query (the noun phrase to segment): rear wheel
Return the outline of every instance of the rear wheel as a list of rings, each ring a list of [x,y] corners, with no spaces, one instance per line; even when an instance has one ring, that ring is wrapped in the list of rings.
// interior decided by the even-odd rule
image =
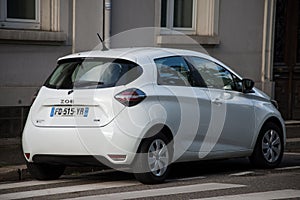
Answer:
[[[155,184],[164,182],[169,172],[169,164],[171,159],[172,151],[171,145],[166,145],[168,144],[168,140],[164,134],[160,133],[152,137],[143,140],[137,154],[134,165],[134,174],[137,180],[145,184]]]
[[[265,124],[261,130],[258,138],[256,144],[255,148],[252,155],[251,154],[250,160],[253,165],[257,167],[264,168],[273,168],[279,165],[282,159],[284,148],[282,133],[281,129],[275,124],[271,122]]]
[[[34,178],[40,180],[52,180],[57,179],[64,173],[65,167],[65,166],[58,165],[40,164],[27,162],[27,168],[32,176]]]

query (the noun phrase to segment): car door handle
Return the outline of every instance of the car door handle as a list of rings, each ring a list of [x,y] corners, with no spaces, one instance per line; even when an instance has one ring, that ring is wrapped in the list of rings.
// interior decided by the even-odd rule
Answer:
[[[212,103],[216,104],[217,105],[221,105],[223,103],[221,99],[217,98],[213,100],[212,99]]]

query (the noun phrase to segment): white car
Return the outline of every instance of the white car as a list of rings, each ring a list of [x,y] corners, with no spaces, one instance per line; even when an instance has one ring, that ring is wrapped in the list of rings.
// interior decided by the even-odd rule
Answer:
[[[33,177],[44,180],[57,179],[63,174],[65,166],[82,165],[106,165],[113,168],[128,168],[141,183],[151,184],[163,182],[168,174],[171,163],[178,162],[239,157],[249,157],[254,166],[271,168],[279,165],[282,159],[286,137],[284,121],[276,107],[276,102],[254,87],[254,82],[249,79],[244,79],[219,61],[205,54],[193,51],[161,48],[126,48],[101,51],[92,51],[70,55],[59,59],[57,67],[40,90],[31,107],[23,134],[22,143],[28,169]]]

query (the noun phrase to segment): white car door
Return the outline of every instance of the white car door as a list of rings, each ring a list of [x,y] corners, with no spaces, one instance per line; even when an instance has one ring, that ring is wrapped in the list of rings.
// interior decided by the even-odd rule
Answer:
[[[253,102],[248,96],[251,96],[238,91],[240,85],[236,82],[237,78],[225,68],[209,60],[198,57],[189,57],[190,61],[197,70],[206,84],[207,90],[207,94],[211,102],[210,107],[210,122],[206,133],[199,133],[202,135],[204,134],[202,143],[199,149],[199,157],[204,157],[210,154],[214,156],[226,157],[227,154],[231,154],[242,155],[250,150],[251,145],[254,133],[255,123],[255,116]]]
[[[190,75],[192,74],[188,65],[184,58],[180,56],[170,56],[172,57],[167,57],[155,59],[154,61],[157,68],[157,85],[155,88],[158,99],[160,103],[165,110],[166,116],[165,122],[174,134],[174,161],[181,157],[186,152],[199,147],[199,138],[197,134],[199,132],[205,132],[208,123],[206,123],[207,111],[210,101],[205,90],[194,87],[193,77]]]

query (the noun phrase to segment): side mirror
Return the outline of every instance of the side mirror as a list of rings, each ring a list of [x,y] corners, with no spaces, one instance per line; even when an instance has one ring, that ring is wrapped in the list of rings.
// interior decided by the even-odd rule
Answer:
[[[254,91],[252,90],[254,86],[254,81],[250,79],[243,79],[242,82],[243,93],[250,93]]]

